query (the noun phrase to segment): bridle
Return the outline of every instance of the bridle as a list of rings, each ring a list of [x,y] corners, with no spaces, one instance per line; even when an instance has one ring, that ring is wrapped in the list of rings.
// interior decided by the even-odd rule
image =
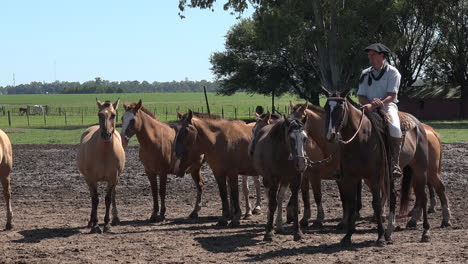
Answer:
[[[346,117],[348,113],[348,108],[346,104],[345,103],[343,118],[340,123],[337,130],[338,140],[339,143],[345,145],[351,143],[358,134],[362,126],[363,119],[364,115],[364,110],[362,107],[361,112],[361,116],[360,120],[359,125],[355,133],[350,139],[346,140],[342,140],[341,137],[341,133],[340,133],[343,128],[344,124],[343,120],[345,115]],[[346,98],[344,97],[327,97],[327,104],[329,100],[330,101],[339,101],[346,102]],[[330,118],[331,116],[331,111],[330,113]]]

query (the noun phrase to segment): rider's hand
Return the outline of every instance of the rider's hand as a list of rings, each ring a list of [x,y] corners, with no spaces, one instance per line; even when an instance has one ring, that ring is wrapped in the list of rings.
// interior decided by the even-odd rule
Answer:
[[[374,98],[372,102],[371,103],[375,110],[375,108],[383,107],[384,105],[382,101],[378,98]]]
[[[362,107],[367,114],[370,114],[375,109],[372,104],[366,104],[362,106]]]

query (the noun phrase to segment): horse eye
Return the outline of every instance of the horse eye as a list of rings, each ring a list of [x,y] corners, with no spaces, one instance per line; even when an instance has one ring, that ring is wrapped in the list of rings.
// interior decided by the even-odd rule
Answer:
[[[117,116],[115,114],[111,114],[111,119],[113,119]]]

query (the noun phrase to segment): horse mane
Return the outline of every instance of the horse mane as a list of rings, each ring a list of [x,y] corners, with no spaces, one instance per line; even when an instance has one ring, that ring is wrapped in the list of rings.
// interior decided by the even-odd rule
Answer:
[[[146,108],[142,105],[141,104],[140,110],[152,117],[152,118],[157,120],[157,119],[153,112],[152,112]],[[134,109],[138,103],[139,102],[134,102],[130,104],[129,103],[128,108]]]
[[[348,101],[349,102],[355,107],[359,109],[361,108],[361,104],[358,103],[353,100],[350,96],[346,96],[346,98]]]
[[[218,115],[211,114],[205,113],[203,113],[192,111],[194,117],[198,118],[199,119],[213,119],[218,120],[223,119]],[[185,119],[187,117],[187,113],[186,113],[182,115],[182,119]]]
[[[272,113],[271,115],[270,113],[270,118],[274,120],[277,120],[282,118],[282,116],[278,114]],[[267,113],[262,113],[264,114],[261,114],[258,118],[262,119],[266,117]]]
[[[310,111],[316,112],[320,114],[325,114],[325,110],[322,107],[311,104],[308,104],[308,105],[307,109],[312,110]],[[302,106],[303,106],[303,104],[299,104],[301,103],[294,105],[293,110],[294,111],[295,111]]]

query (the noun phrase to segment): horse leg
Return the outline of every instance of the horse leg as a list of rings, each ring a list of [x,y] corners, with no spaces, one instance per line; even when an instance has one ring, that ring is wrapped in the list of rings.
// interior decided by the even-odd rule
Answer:
[[[165,201],[166,194],[167,178],[167,174],[165,173],[161,173],[160,176],[160,185],[159,192],[161,203],[161,208],[160,213],[158,219],[158,221],[164,221],[165,219],[166,208]]]
[[[427,196],[425,191],[425,187],[427,184],[427,178],[426,171],[422,168],[417,167],[414,168],[415,174],[413,181],[414,190],[416,198],[416,201],[420,201],[418,207],[422,209],[423,219],[423,232],[421,242],[428,242],[430,239],[429,233],[430,225],[428,220],[427,205]]]
[[[304,209],[304,213],[302,218],[300,222],[301,227],[305,228],[308,227],[310,217],[311,217],[310,193],[309,190],[309,179],[314,176],[313,175],[309,173],[306,172],[303,178],[303,180],[301,186],[301,191]],[[292,210],[288,210],[289,213]]]
[[[377,246],[382,246],[383,244],[383,240],[384,230],[382,220],[382,205],[381,200],[380,187],[377,181],[375,181],[371,183],[372,200],[372,205],[374,213],[374,217],[375,215],[378,227],[378,238],[376,242]]]
[[[347,208],[346,210],[347,204],[345,201],[344,192],[341,182],[337,180],[336,182],[337,184],[340,196],[340,199],[342,203],[342,218],[341,220],[336,227],[338,230],[342,230],[346,229],[346,216]]]
[[[104,227],[104,232],[106,233],[111,231],[110,220],[110,210],[112,201],[113,193],[115,192],[116,184],[115,182],[111,182],[113,183],[108,183],[106,196],[105,197],[105,208]]]
[[[276,226],[276,230],[275,228],[276,233],[280,234],[284,234],[285,232],[283,225],[282,216],[282,212],[283,208],[282,207],[286,190],[288,187],[288,185],[280,185],[280,188],[276,200],[277,198],[277,209]]]
[[[240,207],[239,199],[238,180],[238,176],[237,171],[236,173],[232,173],[228,175],[229,185],[230,187],[231,199],[233,207],[233,213],[232,218],[230,224],[231,227],[236,227],[240,225],[241,210]]]
[[[360,211],[362,208],[362,181],[363,180],[359,181],[357,188],[357,196],[356,213],[356,219],[360,219]]]
[[[150,218],[149,221],[153,223],[158,221],[159,204],[158,197],[158,188],[157,175],[154,173],[147,173],[147,176],[150,182],[153,199],[153,210]]]
[[[12,221],[13,215],[11,204],[11,192],[10,177],[9,175],[0,179],[3,187],[3,193],[5,201],[6,209],[6,217],[7,221],[6,223],[5,230],[11,230],[13,227]]]
[[[321,178],[317,176],[312,179],[312,184],[313,193],[315,201],[317,208],[317,215],[316,219],[313,224],[314,228],[315,227],[321,228],[323,226],[324,216],[324,212],[322,204],[321,182]]]
[[[253,176],[254,186],[256,190],[256,203],[254,208],[252,212],[255,215],[257,215],[261,213],[261,203],[262,199],[261,186],[260,177],[258,176]]]
[[[394,179],[391,177],[389,178],[390,182],[390,191],[389,196],[390,200],[389,205],[389,211],[388,218],[387,229],[385,233],[385,240],[389,242],[393,241],[392,240],[391,236],[395,228],[395,224],[396,196],[396,192],[394,184]]]
[[[264,241],[272,241],[273,237],[273,226],[274,214],[278,203],[277,199],[278,187],[279,183],[271,181],[271,186],[267,189],[268,193],[268,212],[266,228],[266,232],[264,236]]]
[[[249,192],[250,192],[248,184],[248,178],[246,175],[242,175],[242,185],[243,193],[245,201],[246,211],[244,218],[245,219],[250,219],[252,215],[251,204],[250,206],[249,197]]]
[[[97,184],[95,183],[91,183],[93,184],[89,184],[90,194],[91,194],[92,206],[91,214],[89,224],[88,222],[88,227],[90,227],[91,228],[90,233],[102,233],[101,229],[99,228],[97,214],[97,208],[99,203],[99,199],[97,189]]]
[[[441,227],[446,227],[451,226],[451,222],[450,221],[451,217],[451,213],[449,207],[448,199],[446,194],[445,191],[445,187],[439,177],[437,177],[433,185],[436,192],[441,202],[442,210],[442,214],[443,218],[442,222]]]
[[[296,175],[293,181],[290,185],[291,193],[291,199],[293,207],[293,217],[294,215],[293,223],[294,241],[297,241],[302,239],[302,233],[299,225],[298,214],[299,205],[298,204],[298,196],[299,190],[301,186],[303,174],[299,173],[300,174]]]
[[[201,199],[204,185],[203,178],[200,172],[200,168],[197,169],[199,170],[193,171],[192,170],[191,175],[196,186],[197,190],[197,195],[195,205],[193,211],[190,213],[189,218],[197,218],[198,216],[198,214],[201,209]]]
[[[222,215],[219,219],[217,225],[220,226],[227,226],[228,222],[228,219],[230,215],[230,208],[228,196],[227,191],[226,179],[226,175],[224,174],[221,175],[215,174],[215,178],[217,182],[220,196],[222,203]]]
[[[112,193],[112,216],[113,216],[111,224],[113,226],[118,225],[120,223],[120,219],[118,215],[118,212],[116,204],[116,188],[114,188],[114,191]]]
[[[427,185],[429,191],[430,203],[428,210],[428,214],[435,213],[435,209],[436,203],[435,194],[433,186],[429,183]]]
[[[345,207],[345,215],[343,220],[346,226],[346,235],[342,239],[340,243],[343,246],[351,246],[351,238],[355,230],[355,222],[356,202],[357,194],[356,196],[357,186],[357,181],[353,179],[347,179],[344,177],[342,178],[341,187],[342,189]],[[380,207],[380,202],[379,205]]]

